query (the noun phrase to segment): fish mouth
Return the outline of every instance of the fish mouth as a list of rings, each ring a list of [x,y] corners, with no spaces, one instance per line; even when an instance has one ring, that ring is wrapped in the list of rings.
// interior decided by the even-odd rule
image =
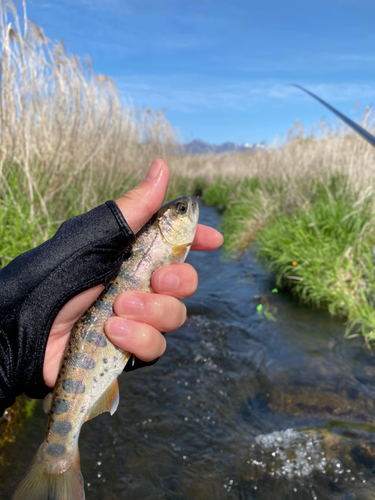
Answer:
[[[193,221],[194,220],[198,221],[199,213],[199,206],[198,199],[196,196],[192,196],[190,199],[191,203],[189,204],[190,206],[191,217]]]
[[[199,218],[199,208],[198,197],[194,196],[193,195],[190,199],[190,211],[189,216],[194,228],[193,230],[192,241],[190,245],[190,246],[193,244],[195,236]]]

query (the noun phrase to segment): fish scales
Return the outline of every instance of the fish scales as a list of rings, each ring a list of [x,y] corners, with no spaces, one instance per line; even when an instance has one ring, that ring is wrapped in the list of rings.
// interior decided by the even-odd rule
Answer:
[[[130,356],[129,354],[108,341],[104,333],[104,325],[108,318],[113,315],[113,304],[116,297],[120,292],[132,290],[142,292],[151,292],[150,277],[152,272],[168,261],[169,248],[162,244],[158,244],[157,231],[148,231],[140,237],[130,259],[123,264],[118,275],[105,293],[100,296],[87,312],[76,324],[73,331],[55,389],[51,410],[50,423],[61,422],[73,422],[69,440],[61,439],[61,435],[55,431],[52,425],[48,426],[46,441],[52,446],[64,444],[68,453],[76,446],[80,428],[87,417],[87,410],[92,407],[97,394],[102,394],[122,372]],[[64,401],[64,411],[62,411],[60,401]],[[54,411],[57,404],[58,414]],[[79,384],[75,384],[76,379]]]
[[[117,378],[122,372],[132,355],[113,344],[104,334],[104,325],[108,318],[114,315],[113,304],[118,294],[124,291],[151,292],[151,277],[154,271],[166,264],[180,263],[184,261],[193,241],[199,213],[197,201],[189,197],[182,197],[163,206],[137,234],[132,249],[130,258],[123,263],[117,276],[110,285],[99,297],[82,317],[74,325],[50,403],[51,404],[46,436],[35,457],[26,476],[14,495],[13,500],[84,500],[83,480],[79,467],[78,441],[80,430],[84,422],[105,411],[113,414],[117,407],[119,398]]]

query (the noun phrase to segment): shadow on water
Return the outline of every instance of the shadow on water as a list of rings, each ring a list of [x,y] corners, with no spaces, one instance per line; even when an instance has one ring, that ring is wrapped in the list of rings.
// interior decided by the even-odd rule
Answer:
[[[104,414],[83,426],[80,443],[81,461],[88,500],[113,500],[122,498],[183,500],[188,499],[237,499],[241,500],[312,499],[375,500],[375,398],[374,357],[364,346],[360,339],[345,340],[343,323],[320,312],[313,312],[295,302],[286,294],[272,292],[274,283],[250,251],[239,260],[223,259],[221,252],[191,254],[189,260],[197,269],[200,279],[199,289],[194,297],[186,301],[189,317],[184,327],[168,336],[168,351],[157,365],[122,376],[120,380],[121,405],[114,417]],[[27,426],[27,433],[7,450],[6,461],[13,466],[6,482],[1,477],[0,498],[8,498],[27,467],[44,434],[46,419],[41,410]],[[220,218],[213,209],[202,207],[201,223],[217,226]]]

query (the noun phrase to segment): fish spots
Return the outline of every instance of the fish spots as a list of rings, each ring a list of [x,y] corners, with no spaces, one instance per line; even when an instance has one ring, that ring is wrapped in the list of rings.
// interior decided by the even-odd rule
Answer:
[[[96,377],[94,377],[93,380],[96,384],[97,383],[99,379]]]
[[[72,429],[70,422],[66,421],[54,421],[52,425],[51,430],[52,432],[60,435],[63,436],[67,435]]]
[[[68,393],[81,394],[85,392],[85,386],[82,381],[69,378],[63,380],[62,385],[63,389]]]
[[[100,373],[100,376],[103,377],[104,375],[104,373]]]
[[[69,409],[70,405],[67,401],[63,399],[57,398],[53,409],[53,413],[54,413],[57,415],[59,415],[64,413]]]
[[[97,319],[97,317],[95,314],[91,313],[86,313],[86,314],[81,320],[82,323],[86,325],[93,325]]]
[[[79,353],[74,353],[70,356],[69,363],[72,367],[85,369],[88,370],[93,369],[95,366],[95,362],[90,356]]]
[[[98,312],[103,313],[112,314],[113,310],[113,306],[110,304],[104,301],[97,301],[94,305],[95,308]]]
[[[121,269],[118,275],[118,278],[127,279],[131,278],[130,277],[130,273],[129,270],[125,268],[121,268]]]
[[[66,449],[64,445],[60,444],[52,444],[48,445],[46,450],[47,454],[48,454],[53,457],[58,457],[62,455],[66,452]]]
[[[89,342],[98,347],[106,347],[107,343],[105,336],[94,331],[90,330],[86,332],[82,332],[81,336],[85,341]]]
[[[107,358],[103,358],[103,363],[107,364],[108,363],[108,359]]]
[[[120,292],[119,291],[118,287],[114,284],[112,284],[109,288],[107,292],[108,295],[116,295]]]

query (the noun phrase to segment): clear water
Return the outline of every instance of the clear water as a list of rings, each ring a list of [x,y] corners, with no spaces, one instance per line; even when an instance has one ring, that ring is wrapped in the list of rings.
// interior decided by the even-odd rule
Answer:
[[[185,500],[190,499],[241,500],[312,499],[375,500],[375,358],[360,339],[345,340],[343,323],[323,313],[312,311],[300,305],[285,293],[272,293],[274,283],[250,250],[240,259],[225,259],[219,250],[212,253],[191,253],[188,260],[198,269],[200,280],[198,292],[187,302],[189,317],[184,327],[168,336],[168,351],[156,365],[120,377],[120,407],[112,418],[106,413],[83,426],[80,442],[81,464],[86,486],[86,500],[151,499]],[[0,498],[8,499],[30,462],[44,435],[46,418],[40,407],[33,421],[27,423],[14,444],[6,449],[5,465],[0,473]],[[220,222],[218,214],[212,209],[202,206],[200,222],[215,226]],[[263,305],[262,311],[256,311],[259,304]]]

